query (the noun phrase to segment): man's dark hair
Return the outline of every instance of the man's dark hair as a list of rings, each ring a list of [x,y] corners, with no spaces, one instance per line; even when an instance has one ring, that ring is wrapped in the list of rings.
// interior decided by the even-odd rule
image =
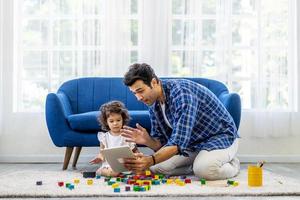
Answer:
[[[159,83],[159,80],[151,66],[145,63],[139,64],[140,63],[135,63],[130,66],[128,72],[124,75],[124,79],[123,81],[126,86],[130,86],[134,84],[137,80],[141,80],[147,85],[150,87],[151,87],[151,82],[154,77]]]

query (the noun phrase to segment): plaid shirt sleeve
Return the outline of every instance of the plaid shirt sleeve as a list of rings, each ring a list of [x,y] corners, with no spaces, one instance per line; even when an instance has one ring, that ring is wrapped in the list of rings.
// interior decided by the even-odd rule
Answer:
[[[192,95],[190,95],[181,91],[179,91],[177,95],[174,95],[173,105],[175,105],[174,108],[175,120],[178,124],[174,124],[173,130],[170,138],[165,146],[178,146],[179,152],[179,154],[183,155],[187,155],[186,152],[188,150],[188,146],[191,138],[192,130],[195,125],[197,117],[197,102]]]
[[[164,136],[160,127],[154,113],[151,109],[149,109],[151,124],[151,132],[150,134],[153,139],[156,139],[160,141],[162,145],[166,144],[167,140]]]

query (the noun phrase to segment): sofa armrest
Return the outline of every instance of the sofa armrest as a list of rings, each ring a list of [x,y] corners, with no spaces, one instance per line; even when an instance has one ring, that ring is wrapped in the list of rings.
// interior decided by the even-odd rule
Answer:
[[[47,95],[46,102],[46,109],[45,113],[46,117],[46,121],[50,136],[52,140],[55,145],[60,147],[64,146],[64,133],[67,133],[70,129],[69,124],[68,126],[67,116],[71,114],[72,114],[72,112],[70,104],[65,94],[61,93],[50,93]]]
[[[219,95],[219,97],[218,97],[228,111],[231,115],[234,121],[237,128],[238,129],[240,124],[241,112],[241,101],[240,96],[236,93],[227,93],[227,92]]]

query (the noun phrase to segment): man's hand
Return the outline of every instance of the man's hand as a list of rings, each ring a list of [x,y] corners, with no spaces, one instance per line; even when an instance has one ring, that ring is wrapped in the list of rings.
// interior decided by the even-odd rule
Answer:
[[[143,153],[135,153],[135,158],[125,158],[124,161],[124,165],[127,169],[136,173],[140,173],[144,171],[145,170],[149,169],[150,166],[154,164],[153,163],[152,157],[143,155]]]
[[[147,130],[138,124],[137,123],[137,128],[133,128],[128,126],[124,126],[122,130],[121,128],[121,135],[126,138],[126,141],[129,142],[133,142],[137,144],[140,144],[147,145],[147,144],[151,139],[151,138],[148,133]]]

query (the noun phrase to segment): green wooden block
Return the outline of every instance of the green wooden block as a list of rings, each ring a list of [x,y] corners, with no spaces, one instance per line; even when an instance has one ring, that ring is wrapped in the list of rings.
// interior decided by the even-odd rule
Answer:
[[[202,178],[201,180],[200,178],[201,185],[205,185],[206,183],[206,179]]]

